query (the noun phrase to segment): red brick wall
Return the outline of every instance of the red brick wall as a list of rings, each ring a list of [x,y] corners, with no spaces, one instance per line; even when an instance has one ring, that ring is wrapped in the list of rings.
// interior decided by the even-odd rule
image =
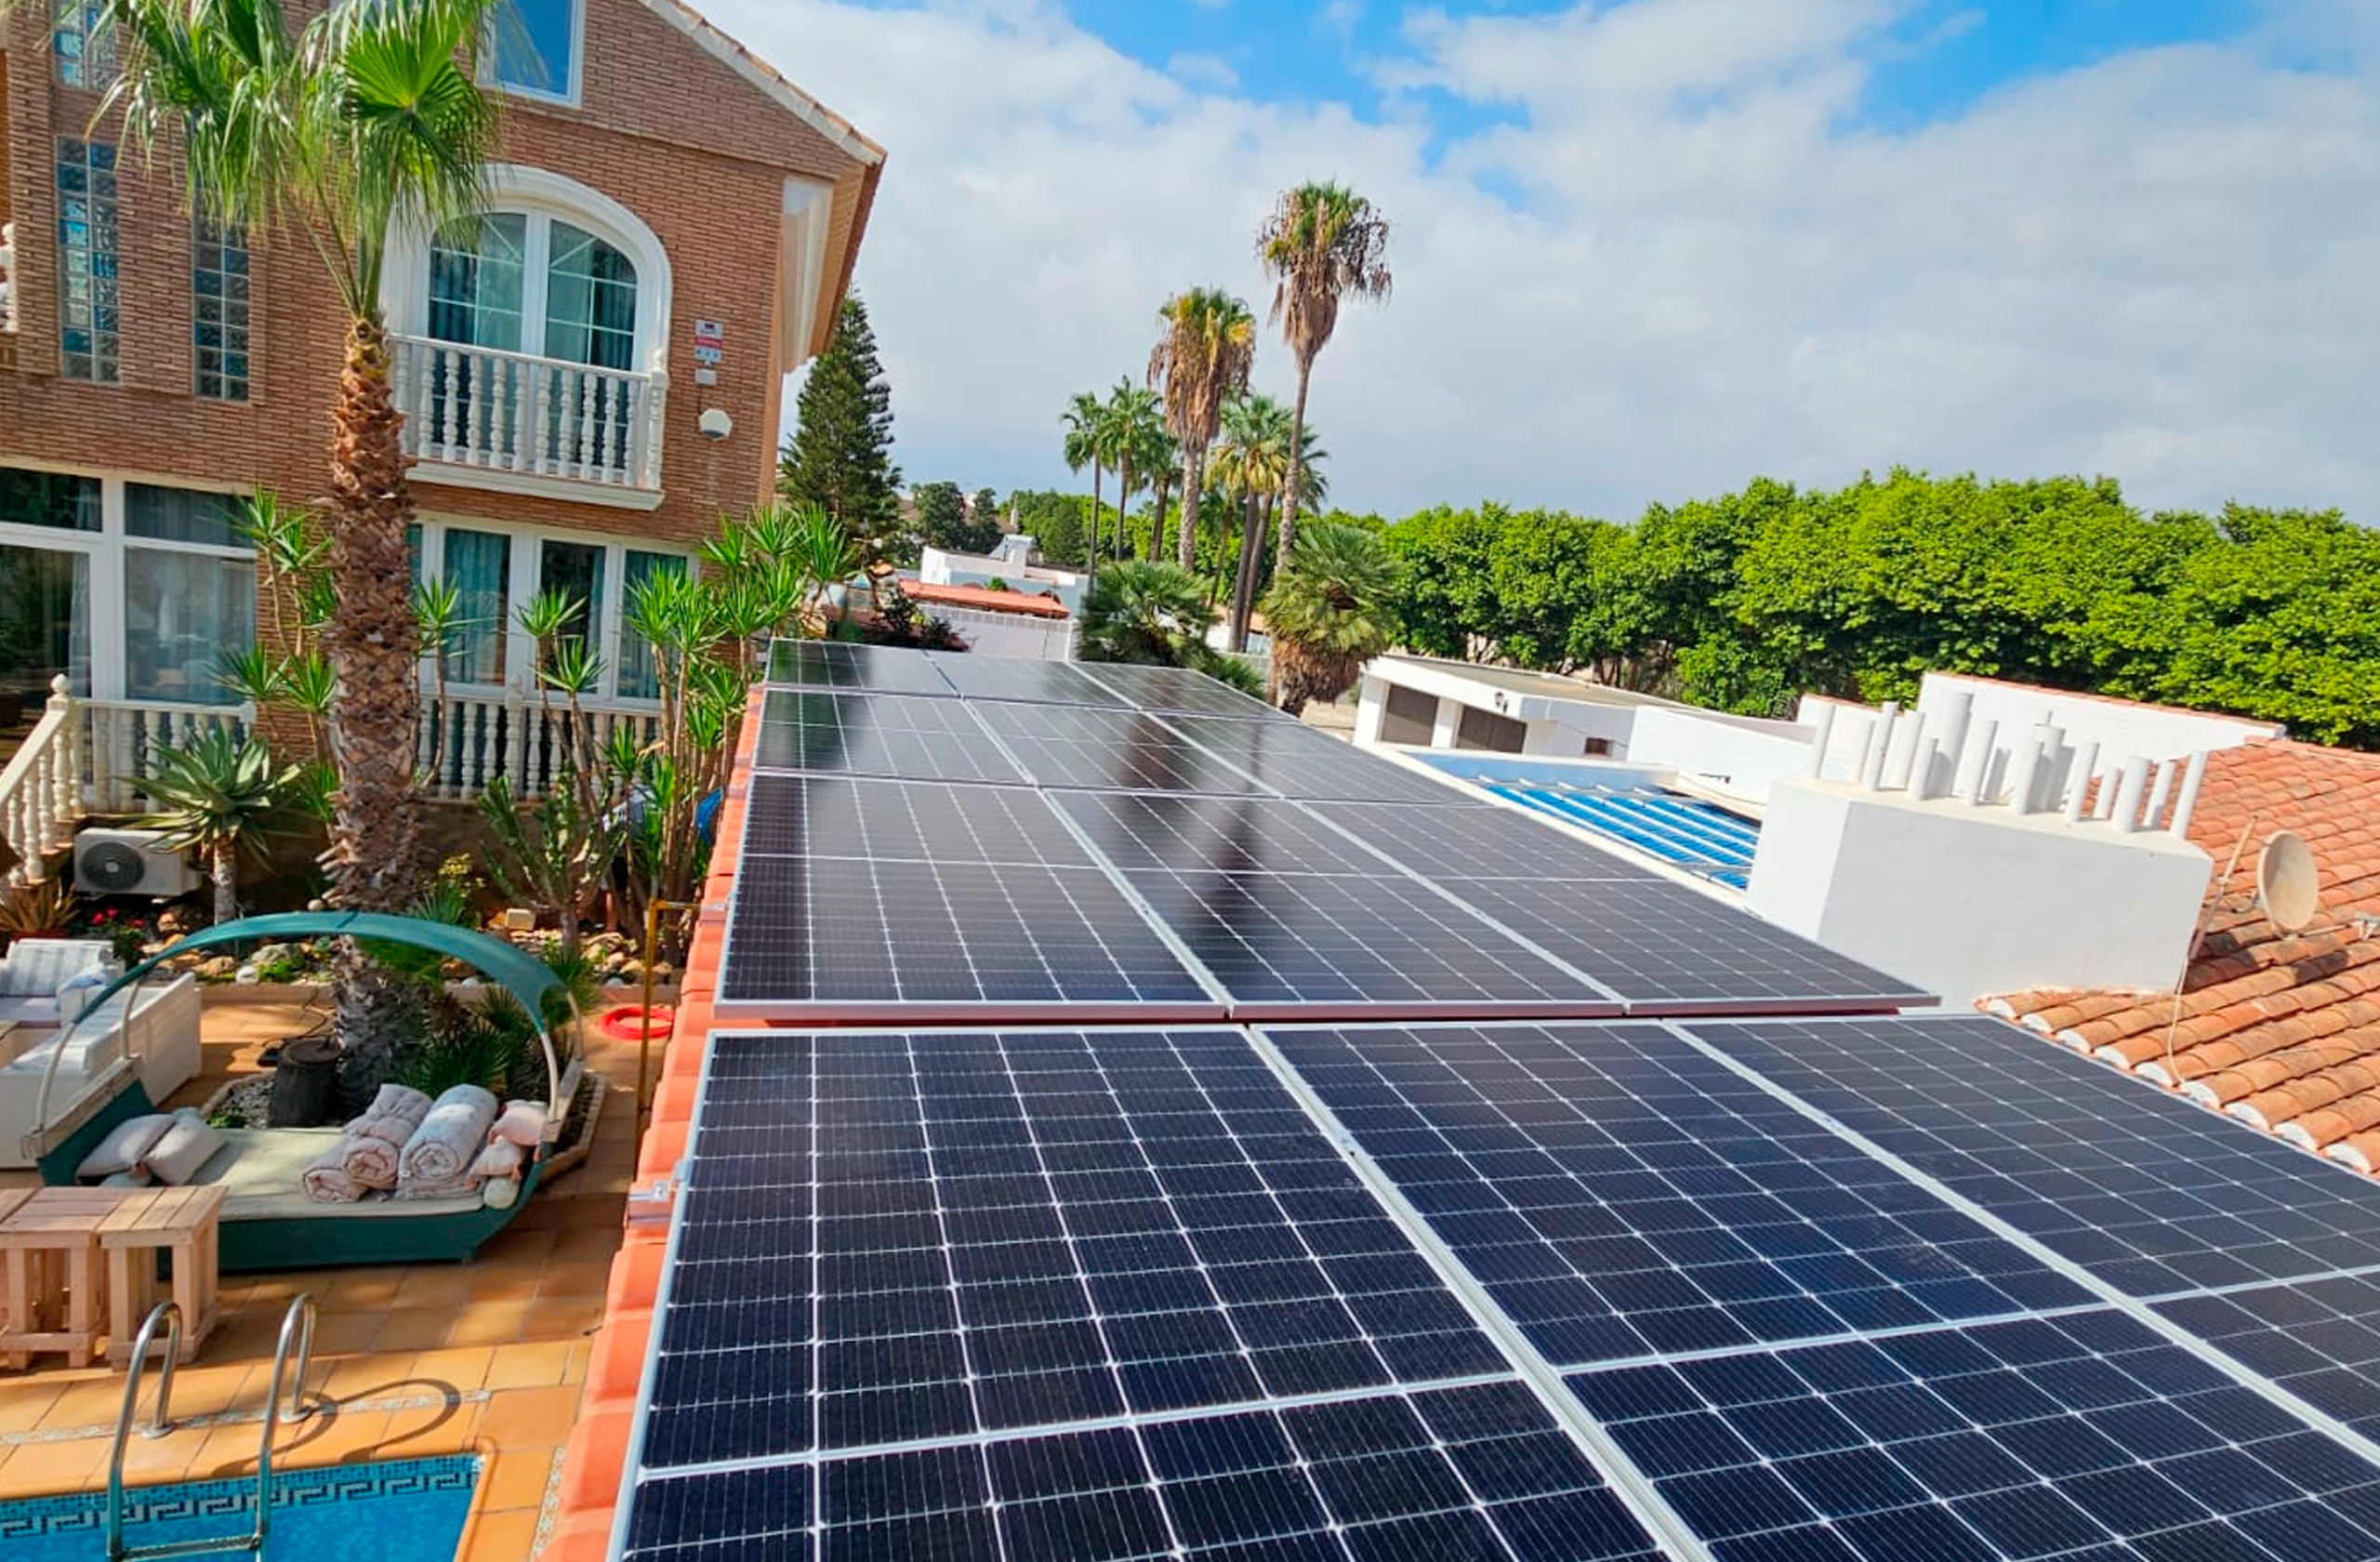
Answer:
[[[837,184],[835,242],[845,243],[872,187],[862,167],[639,0],[588,0],[581,108],[511,99],[504,134],[505,160],[560,172],[604,192],[640,216],[668,248],[674,278],[660,508],[649,512],[419,483],[415,502],[435,513],[692,541],[769,491],[783,385],[773,365],[782,182],[787,172]],[[0,463],[14,457],[205,483],[274,487],[294,497],[319,494],[344,321],[314,255],[294,237],[256,244],[252,400],[245,404],[207,402],[192,395],[190,236],[170,148],[150,174],[124,157],[119,247],[125,311],[122,385],[96,386],[59,379],[53,141],[83,130],[96,100],[55,83],[40,7],[18,6],[0,23],[6,82],[5,210],[19,222],[20,331],[16,368],[0,367]],[[697,316],[722,321],[728,334],[719,386],[695,387],[690,327]],[[722,406],[735,421],[732,438],[714,443],[698,436],[695,419],[706,406]],[[848,274],[848,258],[830,249],[830,270]]]

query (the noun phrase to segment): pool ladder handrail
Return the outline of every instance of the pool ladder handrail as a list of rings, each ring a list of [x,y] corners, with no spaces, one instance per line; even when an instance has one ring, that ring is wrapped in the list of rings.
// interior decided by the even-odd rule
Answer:
[[[170,1299],[157,1303],[136,1337],[110,1461],[105,1537],[107,1562],[158,1562],[162,1558],[236,1552],[261,1556],[271,1528],[270,1481],[272,1449],[283,1418],[281,1397],[294,1331],[298,1349],[298,1373],[290,1387],[287,1422],[304,1421],[312,1409],[304,1401],[304,1381],[309,1370],[317,1308],[310,1292],[293,1299],[283,1318],[276,1345],[269,1398],[262,1420],[256,1482],[256,1525],[251,1534],[129,1548],[123,1543],[123,1467],[129,1434],[137,1413],[139,1383],[161,1321],[167,1328],[166,1349],[155,1412],[143,1436],[153,1438],[171,1431],[169,1402],[175,1369],[180,1354],[182,1314],[178,1304]]]

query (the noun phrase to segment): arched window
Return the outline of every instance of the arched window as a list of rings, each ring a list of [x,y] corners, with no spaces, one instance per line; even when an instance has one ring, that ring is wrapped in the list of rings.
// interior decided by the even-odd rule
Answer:
[[[635,263],[622,249],[581,227],[543,212],[502,211],[448,227],[432,239],[423,311],[429,338],[624,371],[637,367],[639,276]]]

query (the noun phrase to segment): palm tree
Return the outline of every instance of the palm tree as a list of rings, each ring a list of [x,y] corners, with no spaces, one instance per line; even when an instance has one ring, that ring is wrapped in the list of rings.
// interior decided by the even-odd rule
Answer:
[[[261,858],[277,827],[284,795],[298,775],[297,766],[276,768],[264,744],[252,736],[237,736],[228,725],[207,728],[180,747],[156,750],[152,774],[141,783],[154,811],[136,821],[139,827],[164,832],[161,844],[175,851],[192,850],[205,855],[214,888],[214,920],[219,924],[238,918],[237,872],[241,856]]]
[[[1181,447],[1183,500],[1177,540],[1177,563],[1187,572],[1195,563],[1197,513],[1208,448],[1216,436],[1223,404],[1247,385],[1254,355],[1255,323],[1245,302],[1220,289],[1194,288],[1169,300],[1158,311],[1166,328],[1148,360],[1147,383],[1163,390],[1167,428]]]
[[[1393,604],[1398,578],[1395,563],[1376,535],[1357,526],[1325,522],[1315,523],[1295,553],[1276,563],[1276,576],[1263,603],[1270,635],[1273,675],[1282,708],[1295,714],[1310,700],[1334,701],[1355,683],[1364,663],[1388,647],[1396,630]]]
[[[1161,432],[1159,399],[1154,391],[1132,385],[1127,377],[1115,385],[1102,409],[1099,443],[1107,460],[1119,472],[1117,545],[1123,544],[1136,470],[1144,476],[1152,470],[1145,457],[1150,449],[1152,432]]]
[[[1097,564],[1097,537],[1100,515],[1101,469],[1106,456],[1103,434],[1104,414],[1102,404],[1091,392],[1077,392],[1060,419],[1066,429],[1063,456],[1071,471],[1078,472],[1087,465],[1091,468],[1093,483],[1086,553],[1088,567],[1095,571]]]
[[[1079,644],[1084,660],[1180,666],[1203,647],[1208,616],[1205,589],[1194,575],[1170,563],[1134,560],[1117,563],[1099,572],[1083,603]]]
[[[1276,210],[1259,234],[1258,255],[1276,285],[1269,319],[1279,325],[1297,365],[1297,387],[1292,421],[1292,449],[1302,454],[1310,375],[1315,358],[1332,337],[1342,298],[1386,300],[1393,281],[1384,256],[1391,225],[1367,199],[1338,184],[1309,182],[1283,192]],[[1276,539],[1276,569],[1290,556],[1302,483],[1293,478],[1283,497]]]
[[[327,860],[332,902],[346,908],[397,911],[411,902],[416,886],[420,823],[414,769],[420,699],[406,527],[413,514],[390,383],[389,340],[377,300],[391,231],[427,232],[483,211],[497,128],[497,102],[478,86],[478,56],[499,0],[379,0],[327,6],[293,33],[279,0],[104,0],[101,22],[116,39],[119,69],[101,111],[121,113],[124,138],[152,164],[160,142],[179,146],[186,205],[210,221],[244,224],[255,237],[295,232],[323,260],[346,315],[345,345],[329,450],[328,566],[337,606],[319,634],[338,685],[327,739],[338,779]],[[350,945],[342,959],[337,1023],[358,1086],[389,1067],[403,999],[380,968]]]
[[[1289,478],[1290,414],[1276,398],[1252,392],[1234,399],[1223,411],[1220,440],[1210,468],[1217,483],[1238,496],[1242,517],[1230,619],[1230,648],[1244,651],[1264,538],[1263,521]]]
[[[1158,421],[1148,432],[1146,444],[1140,450],[1136,464],[1151,474],[1154,503],[1148,558],[1154,560],[1162,555],[1167,530],[1167,506],[1178,477],[1181,462],[1180,447],[1163,425],[1161,406]]]

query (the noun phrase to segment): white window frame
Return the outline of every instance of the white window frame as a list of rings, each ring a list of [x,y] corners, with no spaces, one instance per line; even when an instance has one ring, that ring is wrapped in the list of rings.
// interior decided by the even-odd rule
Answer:
[[[0,544],[81,553],[86,558],[90,615],[90,698],[96,701],[163,705],[202,704],[236,709],[239,701],[178,701],[128,695],[127,616],[126,609],[127,552],[134,548],[245,562],[254,568],[255,549],[244,545],[221,546],[131,536],[126,527],[128,484],[139,484],[243,498],[246,489],[162,474],[94,471],[63,465],[9,456],[0,466],[96,480],[100,483],[100,530],[88,532],[0,521]],[[251,643],[255,643],[257,612],[252,607]]]
[[[568,63],[566,89],[561,91],[503,82],[496,74],[495,35],[492,32],[481,53],[480,86],[530,101],[576,108],[581,106],[583,86],[588,17],[586,0],[571,0],[572,15],[571,57]]]
[[[543,346],[551,220],[563,220],[614,245],[628,258],[637,272],[635,346],[630,372],[658,374],[666,369],[673,284],[668,254],[656,234],[628,208],[594,188],[551,171],[517,165],[494,165],[488,169],[489,214],[519,212],[532,218],[526,236],[522,306],[524,335],[534,322]],[[430,234],[392,231],[384,267],[380,302],[390,331],[422,338],[429,334]]]
[[[588,700],[608,707],[659,711],[658,697],[623,696],[617,691],[621,642],[627,631],[625,587],[626,553],[632,551],[680,558],[690,576],[697,567],[693,549],[668,539],[549,527],[526,527],[462,514],[423,511],[415,517],[421,533],[421,567],[424,579],[443,574],[446,533],[456,530],[504,536],[509,542],[503,682],[447,681],[448,695],[487,699],[514,693],[532,700],[536,694],[530,642],[520,628],[519,614],[540,589],[541,546],[549,541],[604,549],[602,598],[591,612],[597,651],[602,660],[602,676]],[[436,670],[425,655],[420,666],[424,692],[435,688]]]

